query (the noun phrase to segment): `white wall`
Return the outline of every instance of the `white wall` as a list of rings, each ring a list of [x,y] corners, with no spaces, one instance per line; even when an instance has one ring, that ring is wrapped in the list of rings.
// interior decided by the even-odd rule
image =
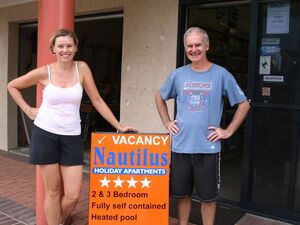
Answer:
[[[169,72],[170,72],[176,67],[177,25],[178,4],[177,1],[171,0],[159,1],[161,0],[149,0],[143,1],[143,4],[136,4],[140,1],[129,1],[124,10],[124,35],[122,76],[121,103],[121,121],[132,124],[141,129],[142,132],[156,132],[161,131],[166,132],[162,128],[160,119],[157,112],[154,100],[155,91],[161,86]]]
[[[1,79],[0,86],[0,105],[2,109],[1,111],[0,109],[0,149],[5,149],[7,148],[8,140],[8,129],[7,118],[8,110],[7,105],[8,107],[6,86],[8,77],[7,78],[8,66],[8,34],[7,36],[8,30],[8,25],[6,20],[4,20],[0,19],[0,50],[1,48],[0,55],[0,81]],[[2,15],[2,13],[0,10],[0,15]]]
[[[0,85],[0,104],[2,108],[0,111],[0,149],[5,150],[16,147],[17,143],[17,107],[9,96],[7,90],[6,86],[8,82],[12,79],[17,76],[18,64],[18,23],[27,22],[37,19],[37,3],[29,3],[29,4],[19,5],[12,7],[1,8],[0,11],[0,75],[1,82]]]

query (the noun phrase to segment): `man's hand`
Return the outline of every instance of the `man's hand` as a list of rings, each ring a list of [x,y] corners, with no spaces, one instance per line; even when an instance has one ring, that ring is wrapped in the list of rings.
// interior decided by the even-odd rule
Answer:
[[[167,130],[173,135],[178,133],[179,129],[177,125],[177,120],[172,120],[174,121],[169,121],[164,124]]]
[[[232,134],[230,132],[219,127],[209,126],[211,127],[207,127],[209,128],[207,129],[212,131],[207,137],[208,140],[212,142],[215,142],[221,139],[225,139],[229,138]]]
[[[225,130],[219,127],[211,126],[208,127],[208,130],[212,130],[210,134],[207,137],[208,140],[214,142],[215,142],[221,139],[227,139],[232,136],[235,132],[240,126],[244,120],[250,108],[250,100],[244,100],[243,102],[239,103],[236,111],[231,122],[230,123]]]

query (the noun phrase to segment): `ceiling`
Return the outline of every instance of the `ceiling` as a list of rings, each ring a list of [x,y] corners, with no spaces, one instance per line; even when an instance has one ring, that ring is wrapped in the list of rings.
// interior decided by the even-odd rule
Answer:
[[[0,0],[0,8],[11,6],[24,3],[36,1],[38,0]]]

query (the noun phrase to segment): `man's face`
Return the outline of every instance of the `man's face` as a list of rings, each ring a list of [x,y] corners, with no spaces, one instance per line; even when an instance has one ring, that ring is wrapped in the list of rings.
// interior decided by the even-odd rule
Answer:
[[[195,32],[192,32],[186,36],[185,43],[185,51],[188,58],[192,63],[195,62],[200,62],[204,59],[206,59],[206,52],[208,51],[209,47],[209,45],[205,43],[204,36],[203,34]]]

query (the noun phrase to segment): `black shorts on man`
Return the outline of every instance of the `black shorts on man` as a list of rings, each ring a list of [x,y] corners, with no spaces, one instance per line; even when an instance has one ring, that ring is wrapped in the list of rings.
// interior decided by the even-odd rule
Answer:
[[[219,196],[220,184],[220,153],[206,154],[190,154],[178,153],[172,152],[171,156],[170,187],[170,196],[175,198],[179,198],[192,197],[194,186],[198,199],[202,202],[212,202],[217,200]]]

